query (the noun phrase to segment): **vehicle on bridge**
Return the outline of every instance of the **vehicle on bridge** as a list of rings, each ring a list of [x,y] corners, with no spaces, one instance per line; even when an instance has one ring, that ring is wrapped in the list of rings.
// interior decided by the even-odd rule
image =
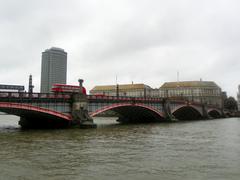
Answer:
[[[23,92],[25,90],[24,86],[20,85],[12,85],[0,84],[0,91],[3,92],[1,91],[15,92]]]
[[[53,84],[51,91],[54,93],[68,93],[79,92],[80,88],[80,86],[71,85],[61,84]],[[86,90],[83,86],[82,88],[82,93],[85,94],[86,94]]]

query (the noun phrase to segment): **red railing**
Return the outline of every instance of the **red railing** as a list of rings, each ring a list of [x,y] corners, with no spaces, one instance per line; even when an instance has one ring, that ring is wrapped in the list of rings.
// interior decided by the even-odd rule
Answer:
[[[0,98],[52,98],[57,99],[55,98],[64,99],[70,99],[71,97],[71,95],[69,94],[62,94],[46,93],[34,93],[18,92],[0,92]]]
[[[91,100],[112,100],[127,101],[144,101],[159,102],[163,100],[162,98],[155,98],[145,97],[147,98],[141,97],[135,97],[119,96],[120,97],[114,96],[106,96],[92,95],[88,95],[88,99]]]
[[[110,106],[104,107],[95,111],[90,113],[90,116],[96,116],[96,115],[106,111],[109,110],[120,107],[125,107],[129,106],[129,107],[133,106],[138,107],[142,107],[150,110],[154,112],[160,116],[163,117],[165,116],[158,110],[153,107],[149,106],[139,103],[134,104],[134,105],[130,103],[122,103],[120,104],[114,104]]]

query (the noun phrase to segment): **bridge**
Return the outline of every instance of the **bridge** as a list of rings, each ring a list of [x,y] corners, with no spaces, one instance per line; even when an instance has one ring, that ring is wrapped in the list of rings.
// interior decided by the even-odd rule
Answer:
[[[126,97],[104,96],[100,96],[77,94],[56,94],[16,92],[0,92],[0,111],[6,113],[19,116],[20,118],[19,124],[20,124],[22,128],[59,128],[72,126],[77,124],[82,125],[87,125],[84,127],[91,127],[93,123],[92,118],[106,112],[110,111],[114,112],[119,117],[118,121],[125,122],[166,122],[178,120],[193,120],[213,118],[219,118],[224,115],[221,108],[211,105],[204,104],[177,99],[149,98]]]

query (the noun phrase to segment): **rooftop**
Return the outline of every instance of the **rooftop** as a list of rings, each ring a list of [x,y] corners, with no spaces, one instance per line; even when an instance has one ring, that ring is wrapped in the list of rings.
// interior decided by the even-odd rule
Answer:
[[[215,82],[211,81],[182,81],[178,82],[167,82],[163,84],[160,88],[169,88],[184,87],[188,87],[190,88],[195,87],[199,87],[214,88],[220,88]]]
[[[119,85],[119,90],[128,90],[139,89],[150,88],[150,86],[143,84],[121,84],[123,85]],[[116,85],[105,85],[101,86],[96,86],[90,91],[103,91],[116,90]]]
[[[65,52],[64,49],[56,47],[51,47],[50,49],[46,49],[45,52],[48,51],[58,51]]]

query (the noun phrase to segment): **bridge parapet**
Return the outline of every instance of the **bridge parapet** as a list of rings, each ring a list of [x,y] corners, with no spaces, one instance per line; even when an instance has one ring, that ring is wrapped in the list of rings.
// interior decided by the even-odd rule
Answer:
[[[129,119],[137,118],[143,120],[146,118],[161,119],[165,119],[172,120],[174,116],[178,116],[180,120],[191,119],[199,119],[205,117],[209,114],[213,117],[218,117],[223,114],[222,110],[214,105],[202,104],[198,102],[192,102],[181,99],[170,99],[154,98],[132,97],[111,96],[97,95],[92,95],[78,94],[73,97],[73,94],[53,93],[37,93],[15,92],[0,92],[0,103],[6,103],[2,106],[6,112],[15,113],[6,108],[14,107],[6,104],[16,103],[14,106],[18,114],[22,110],[25,114],[29,112],[37,114],[38,112],[47,113],[53,117],[54,113],[56,114],[56,118],[60,118],[65,119],[69,117],[68,121],[79,120],[83,120],[79,123],[85,122],[93,124],[91,117],[100,113],[112,110],[121,115]],[[27,105],[32,108],[26,109]],[[61,113],[64,116],[60,116]],[[31,115],[30,113],[28,119]]]
[[[16,92],[0,92],[0,102],[11,103],[16,103],[34,106],[37,107],[43,108],[55,111],[60,112],[67,114],[69,114],[71,110],[70,104],[71,102],[71,96],[68,94],[62,94],[42,93],[36,93]]]
[[[6,101],[6,100],[10,101],[12,98],[12,100],[21,99],[25,99],[23,98],[30,99],[60,99],[69,100],[71,99],[71,95],[69,94],[60,94],[48,93],[35,93],[19,92],[0,92],[0,101]]]
[[[147,102],[156,102],[160,103],[164,100],[161,98],[146,98],[138,97],[134,97],[118,96],[120,97],[115,96],[111,96],[95,95],[88,95],[87,97],[89,101],[95,101],[95,100],[99,101],[116,102],[138,102],[136,103],[142,102],[146,103]]]

